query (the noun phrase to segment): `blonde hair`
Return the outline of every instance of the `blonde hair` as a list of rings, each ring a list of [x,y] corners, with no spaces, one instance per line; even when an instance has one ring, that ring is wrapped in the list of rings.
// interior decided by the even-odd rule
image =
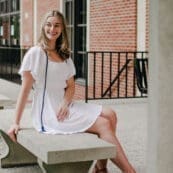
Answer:
[[[69,44],[68,39],[66,27],[66,24],[63,14],[56,10],[52,10],[52,11],[47,12],[44,18],[43,19],[41,26],[40,36],[38,40],[38,43],[44,50],[49,49],[48,42],[48,40],[45,34],[44,27],[46,22],[49,17],[57,17],[61,19],[62,23],[62,32],[58,39],[56,41],[56,50],[62,59],[64,60],[69,58],[70,54]]]

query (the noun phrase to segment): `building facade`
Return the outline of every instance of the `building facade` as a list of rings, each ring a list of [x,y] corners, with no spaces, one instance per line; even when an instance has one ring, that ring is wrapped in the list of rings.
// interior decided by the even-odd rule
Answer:
[[[84,98],[86,78],[86,74],[87,72],[89,91],[92,90],[93,76],[94,70],[90,67],[94,64],[91,57],[89,56],[88,62],[88,67],[86,71],[86,52],[96,52],[97,51],[102,52],[125,52],[148,51],[148,0],[102,0],[45,0],[44,1],[40,0],[0,0],[0,47],[11,46],[20,46],[20,49],[27,49],[36,44],[38,39],[41,20],[42,16],[48,11],[52,9],[56,9],[62,12],[66,18],[69,37],[71,50],[71,56],[74,61],[76,68],[76,89],[77,91],[75,97],[80,99]],[[116,60],[119,54],[111,54],[111,62],[107,60],[106,61],[104,69],[105,79],[109,78],[113,79],[115,71],[110,72],[110,67],[108,64],[112,63],[111,67],[112,69],[116,68]],[[116,89],[117,85],[121,85],[124,86],[124,76],[122,73],[119,79],[119,84],[116,84],[112,85],[112,93]],[[126,85],[126,88],[131,94],[132,89],[131,82],[133,79],[133,70],[129,74],[128,88]],[[100,76],[95,79],[99,81],[96,85],[96,89],[100,92],[99,86],[103,81]],[[101,90],[105,90],[111,81],[104,80],[104,84]],[[99,60],[96,68],[96,72],[100,73],[101,62]],[[124,61],[120,62],[120,67],[123,66]],[[124,92],[123,89],[119,91],[120,95]],[[122,60],[128,54],[124,54]],[[21,60],[23,56],[21,52]],[[131,64],[128,69],[134,64]],[[109,55],[104,55],[105,57]]]

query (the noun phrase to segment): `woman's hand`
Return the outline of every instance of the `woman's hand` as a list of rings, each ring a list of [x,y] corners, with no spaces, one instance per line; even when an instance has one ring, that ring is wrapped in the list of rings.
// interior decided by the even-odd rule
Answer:
[[[12,141],[17,142],[17,134],[20,128],[21,127],[17,124],[13,124],[10,128],[7,133],[8,133],[8,135],[11,139]]]
[[[57,117],[58,121],[63,121],[67,118],[69,117],[69,109],[68,104],[63,102],[60,106],[57,112]]]
[[[67,86],[65,90],[65,93],[64,98],[62,102],[59,107],[58,111],[57,112],[57,117],[58,121],[63,121],[68,118],[69,118],[69,105],[71,104],[73,96],[74,96],[75,86],[74,78],[73,76],[66,81]]]

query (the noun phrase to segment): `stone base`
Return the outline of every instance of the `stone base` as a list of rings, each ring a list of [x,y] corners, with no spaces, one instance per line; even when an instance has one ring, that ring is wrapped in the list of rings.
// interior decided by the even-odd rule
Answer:
[[[18,166],[30,165],[37,164],[37,158],[33,155],[27,150],[19,144],[18,143],[14,143],[1,129],[0,132],[0,166],[3,168]]]
[[[43,172],[44,173],[58,173],[56,172],[61,173],[88,173],[89,170],[91,166],[93,161],[88,161],[78,162],[64,163],[56,164],[48,165],[40,160],[38,160],[39,165],[41,168]]]

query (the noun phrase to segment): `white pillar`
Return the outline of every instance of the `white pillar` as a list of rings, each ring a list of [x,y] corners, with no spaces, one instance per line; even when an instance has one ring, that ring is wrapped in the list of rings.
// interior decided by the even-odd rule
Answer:
[[[146,0],[137,0],[137,51],[146,51]]]
[[[150,28],[149,61],[149,74],[150,78],[149,83],[149,102],[148,125],[148,142],[147,165],[147,173],[173,173],[173,90],[172,92],[173,86],[173,16],[173,9],[172,11],[173,4],[173,0],[150,0]]]
[[[63,0],[59,0],[59,10],[62,14],[64,11],[64,7]]]
[[[37,0],[33,0],[33,33],[34,35],[33,44],[36,45],[38,38],[37,34],[38,30],[37,32],[38,23],[38,20],[37,15],[38,17],[37,13],[38,9],[37,8]]]

